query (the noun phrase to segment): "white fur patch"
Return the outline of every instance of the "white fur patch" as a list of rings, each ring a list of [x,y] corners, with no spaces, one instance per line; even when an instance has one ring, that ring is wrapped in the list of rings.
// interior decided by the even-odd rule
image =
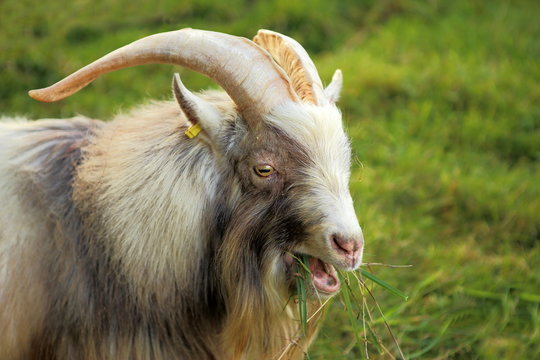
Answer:
[[[194,146],[179,145],[178,137],[186,136],[176,129],[184,122],[177,104],[167,102],[136,109],[136,117],[126,113],[108,125],[98,137],[98,142],[87,149],[87,159],[80,168],[77,185],[82,188],[88,184],[88,193],[83,193],[81,201],[85,201],[85,197],[97,196],[101,214],[110,239],[109,244],[113,259],[123,267],[123,271],[136,287],[148,293],[140,294],[143,299],[149,296],[171,296],[170,290],[180,285],[179,291],[192,291],[189,287],[197,277],[196,270],[206,243],[200,234],[205,234],[207,224],[201,221],[207,212],[209,203],[218,192],[215,160],[210,151],[201,151],[202,144]],[[198,144],[195,139],[190,143]]]

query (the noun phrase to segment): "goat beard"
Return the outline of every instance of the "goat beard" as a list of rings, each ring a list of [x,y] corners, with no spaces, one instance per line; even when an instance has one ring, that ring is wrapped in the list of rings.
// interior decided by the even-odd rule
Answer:
[[[254,274],[236,274],[234,290],[230,286],[226,301],[227,313],[222,332],[223,336],[222,340],[223,348],[229,352],[225,358],[268,358],[301,359],[316,336],[319,323],[325,313],[325,302],[320,301],[321,296],[310,296],[307,300],[307,313],[309,320],[305,334],[301,329],[298,321],[299,316],[297,303],[291,297],[291,289],[289,282],[288,270],[284,267],[283,254],[274,254],[265,258],[263,262],[259,286],[253,286],[257,283],[253,277],[248,282],[244,275],[248,277]],[[319,259],[312,258],[310,268],[317,270]]]
[[[303,334],[299,325],[298,307],[291,295],[297,291],[291,293],[289,268],[284,262],[283,251],[276,248],[264,248],[258,257],[255,251],[247,251],[240,236],[225,239],[220,256],[226,313],[221,334],[222,349],[227,349],[227,358],[268,358],[301,359],[316,335],[320,319],[324,313],[323,302],[313,296],[308,299],[307,310],[310,320],[307,325],[307,332]],[[313,260],[313,269],[317,270],[317,263]]]

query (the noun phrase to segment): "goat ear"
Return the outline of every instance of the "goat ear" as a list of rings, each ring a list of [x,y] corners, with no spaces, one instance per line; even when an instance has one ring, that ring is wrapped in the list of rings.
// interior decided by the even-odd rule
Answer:
[[[337,69],[334,73],[331,82],[324,90],[324,92],[326,96],[331,103],[336,103],[339,99],[343,81],[342,73],[340,69]]]
[[[204,129],[211,137],[218,132],[220,121],[220,115],[217,109],[212,105],[194,94],[187,89],[182,82],[178,73],[174,73],[172,86],[174,95],[178,104],[185,115],[192,125],[197,125]]]

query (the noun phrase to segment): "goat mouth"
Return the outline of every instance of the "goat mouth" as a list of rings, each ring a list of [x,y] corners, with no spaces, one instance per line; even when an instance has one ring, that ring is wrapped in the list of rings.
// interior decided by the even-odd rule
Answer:
[[[309,267],[311,274],[311,279],[313,284],[316,289],[325,293],[330,294],[335,294],[340,288],[340,283],[335,269],[332,265],[325,263],[321,260],[317,258],[311,257],[309,259]]]
[[[340,289],[340,282],[335,268],[330,264],[323,262],[321,259],[305,255],[295,255],[294,257],[290,255],[286,255],[285,262],[291,267],[295,266],[300,267],[302,266],[297,259],[304,258],[309,271],[311,282],[316,293],[320,293],[328,295],[335,295]],[[300,274],[296,274],[297,276],[301,276]]]

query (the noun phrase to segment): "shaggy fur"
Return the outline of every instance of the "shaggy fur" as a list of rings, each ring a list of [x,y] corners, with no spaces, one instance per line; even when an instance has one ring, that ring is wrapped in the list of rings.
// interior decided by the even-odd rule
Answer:
[[[339,110],[332,104],[322,107],[287,103],[255,126],[248,126],[227,95],[214,91],[201,97],[220,116],[220,123],[191,140],[182,135],[189,124],[176,102],[155,103],[120,116],[110,123],[85,118],[0,123],[0,322],[0,359],[238,359],[301,358],[316,333],[320,302],[315,296],[309,303],[311,319],[307,336],[300,336],[295,303],[288,303],[294,284],[289,265],[283,260],[286,253],[304,253],[345,269],[357,267],[340,257],[327,241],[332,233],[361,237],[348,189],[350,147],[341,125]],[[279,172],[275,177],[259,178],[253,171],[254,164],[271,163]]]

